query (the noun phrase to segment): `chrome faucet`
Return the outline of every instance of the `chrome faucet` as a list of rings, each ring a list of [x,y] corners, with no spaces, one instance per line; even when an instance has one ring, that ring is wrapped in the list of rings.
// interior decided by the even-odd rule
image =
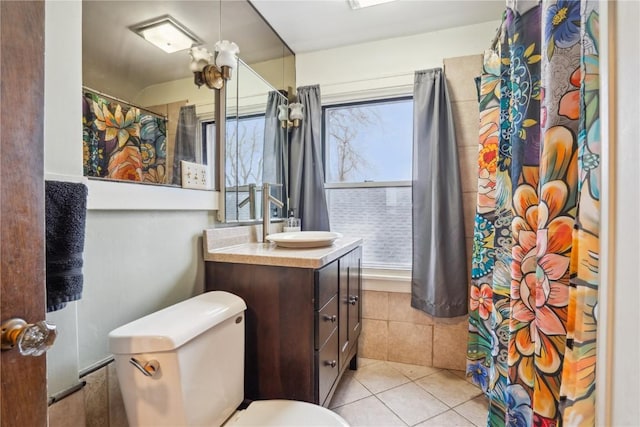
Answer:
[[[249,208],[250,219],[255,219],[255,190],[256,184],[248,184],[248,196],[238,204],[238,208],[243,208],[248,202]]]
[[[270,212],[271,204],[272,203],[281,208],[284,208],[284,203],[271,195],[270,191],[272,185],[282,185],[278,184],[263,183],[262,188],[262,211],[263,229],[262,231],[263,243],[267,243],[266,238],[269,233],[271,218]]]

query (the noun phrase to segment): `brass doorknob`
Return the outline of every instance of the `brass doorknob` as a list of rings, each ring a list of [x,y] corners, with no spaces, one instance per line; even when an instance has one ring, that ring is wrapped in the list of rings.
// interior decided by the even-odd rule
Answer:
[[[21,355],[26,356],[39,356],[45,353],[54,343],[57,336],[56,326],[43,321],[37,322],[33,324],[28,324],[25,320],[18,318],[13,318],[6,321],[1,324],[1,337],[0,341],[2,350],[9,350],[17,346]]]

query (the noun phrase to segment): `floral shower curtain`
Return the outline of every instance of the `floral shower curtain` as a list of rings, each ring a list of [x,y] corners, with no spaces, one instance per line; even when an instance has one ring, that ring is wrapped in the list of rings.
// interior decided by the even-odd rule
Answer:
[[[502,40],[498,49],[486,53],[480,88],[480,121],[478,199],[474,236],[467,372],[490,398],[488,425],[595,425],[595,357],[597,317],[599,205],[599,129],[598,1],[559,1],[521,6],[513,2],[507,9],[502,28]]]

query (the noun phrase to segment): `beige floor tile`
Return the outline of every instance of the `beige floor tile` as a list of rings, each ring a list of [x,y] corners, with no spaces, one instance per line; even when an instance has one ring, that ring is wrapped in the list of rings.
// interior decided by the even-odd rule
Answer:
[[[482,393],[480,389],[451,373],[447,371],[442,371],[418,380],[416,384],[423,388],[448,405],[452,407],[456,406],[478,396]]]
[[[413,381],[426,376],[440,371],[440,369],[425,366],[410,364],[389,361],[386,363],[398,370],[406,376]]]
[[[449,407],[415,384],[411,382],[376,395],[379,399],[407,424],[412,425],[433,417],[448,410]]]
[[[384,360],[375,359],[363,357],[358,357],[358,366],[359,368],[367,366],[376,363],[384,362]]]
[[[416,425],[415,427],[475,427],[475,425],[471,422],[457,413],[453,410],[450,410],[435,417]]]
[[[391,427],[396,426],[406,426],[406,424],[399,418],[377,398],[375,396],[371,396],[358,401],[336,408],[334,411],[345,419],[352,427],[385,426]]]
[[[388,300],[389,302],[388,292],[367,291],[363,291],[362,302],[362,317],[368,319],[388,320]]]
[[[391,361],[426,366],[432,366],[433,325],[423,325],[405,322],[401,322],[389,321],[388,354],[388,360]]]
[[[364,398],[372,395],[372,393],[368,390],[359,382],[354,378],[353,374],[349,375],[343,375],[336,389],[329,406],[332,409]]]
[[[456,370],[450,369],[448,371],[462,379],[472,384],[474,384],[472,380],[472,377],[466,375],[466,371],[462,370]]]
[[[483,427],[487,425],[488,407],[488,400],[485,395],[481,395],[454,408],[455,411],[467,419],[473,422],[477,427]]]
[[[364,367],[355,372],[353,376],[372,393],[378,393],[398,386],[406,383],[410,381],[407,377],[387,363],[380,363]]]

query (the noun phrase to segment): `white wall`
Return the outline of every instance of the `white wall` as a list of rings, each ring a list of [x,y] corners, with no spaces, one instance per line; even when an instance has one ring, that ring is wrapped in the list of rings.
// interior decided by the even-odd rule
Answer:
[[[307,85],[320,84],[323,102],[328,102],[376,98],[411,93],[415,71],[443,66],[443,59],[483,53],[490,44],[500,24],[499,18],[495,21],[411,36],[384,40],[301,54],[296,56],[296,83],[298,87]]]
[[[616,1],[617,11],[614,16],[615,22],[610,28],[615,32],[615,64],[613,68],[615,75],[615,119],[611,124],[616,129],[613,144],[615,164],[611,176],[615,185],[614,206],[614,258],[610,266],[614,272],[613,293],[609,311],[612,335],[610,343],[611,385],[611,426],[637,426],[640,421],[640,301],[639,279],[640,275],[640,175],[637,168],[640,163],[640,150],[638,144],[638,125],[640,117],[640,90],[636,82],[640,74],[640,32],[637,25],[640,20],[640,3],[636,1]]]
[[[84,257],[84,286],[83,299],[46,316],[59,326],[59,340],[47,356],[49,394],[53,395],[77,383],[79,372],[108,357],[107,336],[108,331],[133,319],[202,291],[204,285],[202,256],[200,241],[203,229],[212,227],[214,222],[211,211],[201,210],[184,211],[182,206],[175,202],[178,189],[166,188],[162,195],[169,210],[145,210],[123,211],[112,205],[110,210],[90,209],[88,213]],[[81,64],[82,7],[80,1],[48,1],[45,8],[45,177],[59,179],[82,180],[81,109],[80,96],[82,83]],[[111,183],[114,189],[120,188],[118,183]]]

